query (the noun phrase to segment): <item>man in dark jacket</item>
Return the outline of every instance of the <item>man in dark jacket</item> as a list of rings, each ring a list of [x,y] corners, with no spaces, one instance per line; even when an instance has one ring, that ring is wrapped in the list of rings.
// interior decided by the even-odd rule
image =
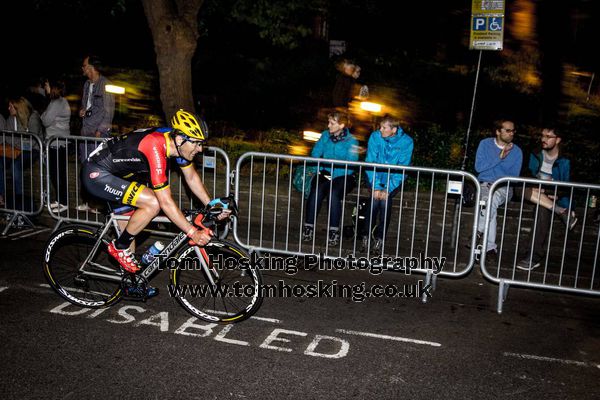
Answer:
[[[575,226],[578,220],[574,211],[571,211],[570,196],[566,194],[554,196],[554,188],[550,189],[547,194],[536,186],[524,188],[524,198],[540,206],[537,210],[537,218],[535,224],[535,233],[532,233],[525,243],[525,247],[529,253],[518,263],[517,268],[524,270],[536,269],[540,265],[544,258],[547,246],[548,234],[553,212],[557,214],[570,230]],[[562,139],[562,133],[553,127],[542,128],[541,139],[541,148],[530,154],[529,163],[529,171],[532,177],[544,180],[570,182],[570,161],[561,155],[560,151]],[[533,238],[533,248],[530,246]]]

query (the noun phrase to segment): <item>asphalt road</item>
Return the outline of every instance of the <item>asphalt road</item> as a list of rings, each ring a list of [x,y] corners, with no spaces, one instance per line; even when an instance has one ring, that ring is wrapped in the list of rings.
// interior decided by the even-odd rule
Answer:
[[[106,310],[85,310],[67,304],[47,286],[41,271],[41,256],[47,233],[16,241],[0,240],[0,399],[105,399],[109,398],[170,399],[270,399],[291,398],[314,399],[342,398],[487,399],[503,398],[526,399],[600,399],[600,301],[595,298],[511,288],[502,315],[496,314],[497,286],[483,280],[476,271],[461,280],[440,279],[427,304],[413,298],[370,298],[358,303],[348,298],[267,298],[254,318],[235,325],[212,325],[194,319],[171,298],[165,289],[167,274],[163,272],[154,282],[163,289],[161,295],[144,303],[123,301]],[[364,271],[301,271],[291,276],[279,271],[266,272],[267,283],[283,280],[290,285],[308,285],[319,281],[352,284],[414,284],[424,276],[386,272],[377,276]]]

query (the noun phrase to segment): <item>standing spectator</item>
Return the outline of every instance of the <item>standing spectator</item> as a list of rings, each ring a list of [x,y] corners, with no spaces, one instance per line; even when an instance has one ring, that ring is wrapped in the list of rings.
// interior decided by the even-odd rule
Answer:
[[[368,200],[366,205],[367,209],[364,228],[368,230],[373,226],[377,225],[374,231],[374,242],[372,246],[373,252],[377,254],[381,253],[383,241],[389,226],[392,208],[392,199],[400,191],[402,182],[404,178],[404,174],[398,171],[390,173],[388,169],[379,169],[367,168],[366,174],[372,194],[372,198]],[[380,129],[373,132],[369,138],[367,151],[366,162],[395,165],[410,165],[414,146],[412,138],[404,132],[398,119],[386,115],[380,122]],[[368,232],[358,232],[362,237],[363,251],[367,249],[369,243]]]
[[[353,70],[352,76],[356,82],[354,85],[355,89],[353,91],[353,97],[354,97],[361,101],[367,100],[369,96],[369,89],[367,85],[360,83],[358,79],[359,79],[362,69],[359,65],[355,65],[354,72]]]
[[[486,202],[486,207],[482,207],[478,224],[478,238],[483,236],[485,224],[485,212],[490,213],[490,220],[486,251],[486,260],[493,262],[497,260],[496,230],[497,226],[497,208],[512,198],[513,190],[504,186],[498,188],[490,200],[489,195],[490,186],[497,180],[504,177],[519,176],[522,164],[522,151],[513,141],[516,130],[513,121],[504,119],[494,122],[495,137],[483,139],[479,144],[476,154],[475,168],[478,173],[478,180],[481,184],[481,199]]]
[[[114,114],[115,102],[114,96],[106,91],[105,86],[110,83],[108,79],[102,75],[101,70],[102,66],[101,61],[97,56],[91,55],[84,58],[82,66],[83,75],[88,78],[84,85],[81,106],[79,115],[82,119],[81,137],[109,138]],[[96,144],[92,142],[90,143],[81,143],[79,147],[79,158],[82,163],[86,160],[88,155],[95,149]],[[76,207],[80,211],[86,211],[97,212],[97,210],[90,208],[84,198],[84,203]]]
[[[323,200],[326,196],[331,196],[330,203],[328,242],[330,246],[336,246],[340,240],[340,223],[342,211],[342,198],[355,187],[355,180],[353,174],[354,170],[345,166],[333,166],[327,163],[321,163],[319,170],[319,174],[312,180],[310,193],[307,201],[303,235],[303,241],[312,241],[315,223]],[[358,160],[358,142],[350,132],[348,128],[349,122],[347,114],[336,111],[328,114],[328,129],[323,132],[311,152],[311,157],[353,161]]]
[[[63,81],[45,81],[45,90],[50,101],[49,105],[41,116],[42,123],[44,124],[48,136],[55,136],[64,137],[70,135],[70,123],[71,111],[67,100],[63,97],[65,92],[65,86]],[[67,210],[68,198],[67,187],[67,152],[65,139],[53,138],[49,145],[49,171],[52,184],[57,194],[57,201],[50,204],[51,210],[55,213],[59,213]]]
[[[5,144],[17,150],[18,154],[8,162],[0,163],[0,202],[4,202],[5,188],[5,174],[4,167],[13,168],[13,185],[15,197],[18,202],[23,199],[23,168],[30,168],[39,154],[40,149],[35,145],[29,137],[25,136],[7,135],[5,137]],[[8,104],[9,116],[6,122],[6,132],[26,132],[41,136],[43,135],[42,123],[39,115],[24,97],[10,99]]]
[[[4,198],[4,185],[5,179],[3,167],[6,157],[4,153],[5,149],[5,135],[2,131],[4,131],[6,127],[6,120],[3,114],[0,113],[0,147],[2,151],[2,155],[0,155],[0,165],[2,165],[0,172],[0,209],[5,205]]]
[[[533,243],[533,251],[524,257],[517,265],[518,269],[527,270],[539,267],[546,253],[549,230],[553,212],[560,216],[561,220],[572,230],[578,220],[574,211],[571,211],[570,197],[567,193],[560,196],[556,202],[553,194],[547,195],[544,188],[532,187],[525,187],[523,198],[541,206],[537,208],[537,219],[535,223],[535,234],[531,233],[525,242],[524,247],[530,252],[532,236],[534,236]],[[541,133],[541,148],[531,153],[529,159],[529,169],[531,176],[542,180],[570,182],[570,161],[561,155],[562,141],[563,137],[562,133],[553,127],[545,127]],[[547,192],[554,193],[554,187]]]
[[[30,103],[35,111],[37,111],[39,115],[46,109],[49,100],[46,95],[44,87],[46,80],[45,78],[33,78],[24,96]]]
[[[338,71],[332,93],[332,106],[340,111],[347,111],[348,105],[352,101],[355,81],[354,75],[356,67],[354,63],[346,59],[344,59],[338,63],[337,68]]]
[[[84,58],[82,66],[83,73],[88,79],[84,85],[80,110],[79,115],[82,119],[81,135],[86,137],[109,138],[114,114],[115,102],[114,96],[105,90],[106,85],[110,83],[108,79],[100,73],[102,67],[100,59],[95,56],[91,55]],[[81,152],[80,157],[83,162],[87,158],[87,154],[95,148],[95,145],[91,144],[86,151]]]

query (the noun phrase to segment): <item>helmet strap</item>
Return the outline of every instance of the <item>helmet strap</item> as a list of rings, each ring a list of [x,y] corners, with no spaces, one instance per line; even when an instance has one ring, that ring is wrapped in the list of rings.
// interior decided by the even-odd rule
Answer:
[[[178,134],[176,134],[171,137],[173,137],[173,141],[179,157],[183,157],[180,151],[180,148],[187,140],[180,135]],[[179,146],[177,143],[176,137],[182,137],[183,139],[182,143]]]

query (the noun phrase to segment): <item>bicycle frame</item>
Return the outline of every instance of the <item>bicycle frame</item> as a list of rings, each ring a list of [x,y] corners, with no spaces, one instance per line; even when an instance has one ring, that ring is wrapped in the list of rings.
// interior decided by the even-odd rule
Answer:
[[[97,252],[101,242],[109,229],[114,228],[118,235],[120,232],[120,228],[117,221],[129,221],[129,216],[116,215],[111,213],[109,219],[101,228],[101,232],[97,241],[79,269],[83,274],[118,282],[122,280],[123,273],[121,271],[117,277],[113,274],[104,274],[96,272],[86,271],[84,266],[91,264],[91,260]],[[150,276],[159,269],[161,264],[177,250],[185,241],[190,239],[181,231],[172,240],[163,250],[163,251],[155,256],[154,260],[141,271],[140,275],[148,281]],[[211,286],[215,285],[213,276],[214,271],[211,272],[207,261],[208,257],[205,250],[195,245],[194,250],[206,275],[210,282]],[[162,217],[157,217],[152,222],[169,222],[168,218]],[[110,269],[101,265],[93,264],[101,269]]]

